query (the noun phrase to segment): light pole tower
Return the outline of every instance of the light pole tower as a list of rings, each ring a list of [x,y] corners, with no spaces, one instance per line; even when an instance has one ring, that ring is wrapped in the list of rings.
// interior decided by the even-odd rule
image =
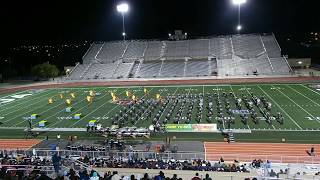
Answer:
[[[247,2],[245,1],[247,0],[232,0],[233,4],[238,6],[238,24],[236,28],[236,29],[239,34],[242,29],[241,20],[241,5]]]
[[[129,5],[127,3],[124,3],[117,5],[117,11],[121,13],[122,15],[122,21],[123,19],[122,28],[122,32],[123,40],[125,41],[126,34],[125,29],[125,15],[128,11],[129,9]]]

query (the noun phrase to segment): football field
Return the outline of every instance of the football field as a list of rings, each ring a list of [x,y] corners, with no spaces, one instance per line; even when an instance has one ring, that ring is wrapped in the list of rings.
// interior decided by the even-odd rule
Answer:
[[[115,123],[114,118],[117,115],[121,120],[124,111],[129,110],[127,106],[132,99],[133,94],[138,101],[141,99],[156,101],[157,97],[162,100],[153,106],[145,106],[144,110],[140,112],[139,116],[134,118],[130,118],[125,122],[124,126],[133,127],[131,126],[148,128],[157,114],[160,122],[164,122],[165,118],[168,124],[178,123],[182,124],[189,120],[188,123],[197,124],[201,124],[212,123],[217,124],[218,129],[226,129],[229,125],[229,121],[225,121],[226,117],[232,117],[233,121],[229,126],[233,129],[248,129],[254,131],[320,131],[320,91],[308,85],[302,84],[241,84],[237,85],[189,85],[167,86],[152,86],[136,87],[132,86],[124,87],[88,87],[66,88],[31,90],[18,92],[11,94],[0,94],[0,128],[23,128],[28,127],[28,121],[32,122],[32,127],[38,127],[40,121],[47,121],[45,127],[50,128],[85,128],[90,120],[95,120],[100,123],[104,127],[110,126]],[[94,93],[91,104],[86,97],[90,95],[90,91]],[[258,105],[252,102],[254,98],[264,100]],[[77,114],[81,114],[80,119],[76,120],[73,116]],[[33,113],[38,115],[36,119],[30,120]],[[72,107],[72,112],[65,112],[68,106]],[[116,95],[116,102],[112,102],[112,94]],[[197,107],[201,101],[203,103],[201,111]],[[266,115],[266,103],[271,106]],[[241,101],[239,106],[235,106],[237,98]],[[248,108],[247,103],[253,103],[252,109]],[[256,112],[256,118],[251,117],[252,111]],[[66,102],[67,98],[71,100],[70,106]],[[174,99],[175,97],[181,97],[175,103]],[[280,115],[282,118],[282,122],[276,117]],[[50,99],[54,100],[51,104],[47,102]],[[167,100],[165,107],[162,102]],[[188,109],[190,110],[188,118],[187,119]],[[209,113],[210,107],[212,107],[211,113]],[[241,115],[244,112],[249,115]],[[75,97],[70,96],[73,92]],[[219,112],[218,106],[222,107]],[[233,113],[228,112],[229,108]]]

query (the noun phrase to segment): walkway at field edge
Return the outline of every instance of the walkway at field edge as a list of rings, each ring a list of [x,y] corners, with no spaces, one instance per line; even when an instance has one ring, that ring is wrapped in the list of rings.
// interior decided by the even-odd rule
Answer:
[[[41,140],[33,139],[0,139],[0,150],[17,150],[17,149],[21,150],[25,150],[29,149],[37,144],[41,142]]]
[[[320,157],[318,152],[320,152],[320,144],[301,144],[279,143],[230,143],[232,144],[217,142],[205,142],[204,145],[206,156],[206,160],[218,160],[222,156],[224,160],[229,161],[238,160],[244,162],[250,162],[255,159],[270,160],[271,162],[294,163],[320,163]],[[316,156],[309,156],[307,152],[312,148],[310,147],[314,147],[315,149]]]

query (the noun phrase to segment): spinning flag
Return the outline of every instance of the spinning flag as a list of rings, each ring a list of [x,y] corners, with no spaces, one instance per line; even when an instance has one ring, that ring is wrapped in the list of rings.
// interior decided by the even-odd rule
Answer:
[[[144,89],[144,93],[145,95],[148,94],[148,91],[145,87]]]
[[[137,97],[134,95],[132,95],[132,99],[133,101],[137,100]]]
[[[48,104],[52,104],[53,102],[53,98],[49,98],[48,100]]]
[[[71,95],[70,96],[74,99],[75,97],[75,93],[73,92],[69,94]]]
[[[132,93],[130,91],[126,91],[126,96],[128,97],[132,96]]]
[[[70,106],[72,103],[71,99],[66,99],[66,102],[67,106]]]
[[[159,100],[161,98],[160,94],[156,94],[156,99]]]
[[[86,98],[87,102],[91,104],[93,101],[93,97],[91,96],[87,96]]]
[[[115,93],[113,92],[111,92],[112,99],[112,103],[113,102],[117,101],[117,97]]]
[[[91,96],[95,96],[95,92],[91,90],[89,92],[90,97]]]
[[[60,94],[58,95],[60,95],[60,99],[63,99],[64,97],[62,93]]]

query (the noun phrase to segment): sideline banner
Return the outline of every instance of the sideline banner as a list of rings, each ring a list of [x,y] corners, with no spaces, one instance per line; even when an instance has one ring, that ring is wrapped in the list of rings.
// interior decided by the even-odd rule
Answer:
[[[166,124],[165,127],[166,131],[169,132],[216,132],[217,130],[217,124]]]

